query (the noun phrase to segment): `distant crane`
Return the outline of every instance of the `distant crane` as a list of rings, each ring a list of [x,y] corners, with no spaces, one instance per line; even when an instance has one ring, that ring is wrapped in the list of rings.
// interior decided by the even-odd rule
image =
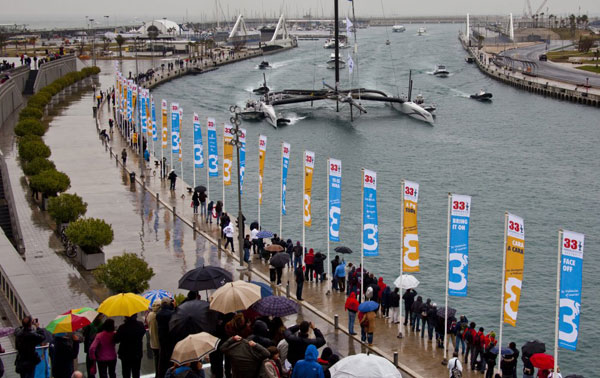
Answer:
[[[531,1],[532,0],[525,0],[524,10],[523,12],[525,17],[530,18],[534,18],[534,16],[539,14],[542,9],[546,4],[548,0],[543,0],[541,4],[534,13],[532,10]]]

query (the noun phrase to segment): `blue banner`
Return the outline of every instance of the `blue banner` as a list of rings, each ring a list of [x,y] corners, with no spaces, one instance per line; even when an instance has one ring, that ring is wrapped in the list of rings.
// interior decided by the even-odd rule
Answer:
[[[157,141],[157,137],[156,120],[156,115],[155,104],[153,100],[152,101],[151,105],[152,129],[152,137],[153,141]]]
[[[203,149],[201,126],[198,114],[194,113],[193,117],[194,135],[193,142],[194,140],[194,168],[204,168]]]
[[[362,228],[363,232],[362,243],[362,252],[365,257],[371,257],[378,256],[378,226],[376,186],[376,172],[365,169],[363,175],[363,223]]]
[[[282,203],[281,204],[281,210],[283,215],[286,215],[286,195],[287,177],[289,164],[290,150],[290,144],[284,142],[282,145],[282,172],[281,183],[282,187],[281,196]]]
[[[242,133],[240,137],[241,147],[239,151],[240,157],[240,194],[242,194],[243,188],[244,177],[246,161],[245,162],[246,148],[246,129],[239,128]]]
[[[179,142],[180,124],[179,107],[177,103],[172,103],[171,108],[171,135],[172,153],[179,153]]]
[[[329,240],[335,242],[339,242],[341,237],[339,237],[341,214],[341,196],[342,174],[342,165],[340,160],[334,159],[329,159],[329,199],[328,197],[329,204],[328,208],[329,220]]]
[[[131,85],[129,85],[127,91],[127,119],[130,124],[132,120],[132,90]]]
[[[218,177],[218,154],[217,137],[215,119],[213,118],[208,118],[207,123],[208,155],[208,168],[210,177]]]
[[[560,288],[559,313],[559,347],[570,350],[576,350],[578,339],[581,310],[582,272],[584,240],[584,235],[579,233],[564,230],[562,239]]]
[[[468,272],[468,252],[469,230],[471,200],[471,196],[452,194],[450,204],[449,244],[448,249],[449,256],[448,295],[452,296],[467,297]]]
[[[142,129],[142,135],[146,135],[147,131],[146,102],[147,100],[142,92],[141,94],[140,92],[141,100],[141,105],[140,110]]]

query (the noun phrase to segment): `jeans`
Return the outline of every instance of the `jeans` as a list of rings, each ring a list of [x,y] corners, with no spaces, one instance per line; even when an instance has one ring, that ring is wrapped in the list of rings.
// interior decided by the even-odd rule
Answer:
[[[420,331],[419,324],[420,320],[418,314],[414,312],[411,312],[411,330],[414,331],[416,326],[416,331],[418,332]]]
[[[405,310],[404,325],[406,325],[410,322],[411,327],[413,324],[411,318],[412,318],[411,315],[412,313],[410,307],[406,307],[405,305]]]
[[[232,252],[235,252],[235,250],[233,242],[233,237],[228,237],[226,238],[226,242],[224,248],[225,249],[227,249],[227,246],[230,245],[231,247]]]
[[[338,279],[334,274],[332,281],[332,290],[338,290]]]
[[[98,373],[100,377],[101,378],[105,378],[109,377],[112,378],[116,378],[116,360],[112,360],[110,361],[97,361],[98,367]]]
[[[361,341],[363,342],[367,341],[369,345],[373,343],[373,333],[367,333],[365,327],[361,327]]]
[[[303,281],[297,281],[296,296],[298,300],[302,300],[302,293],[303,285]]]
[[[297,257],[296,255],[294,258],[294,269],[295,269],[302,266],[302,260],[301,256]]]
[[[121,359],[122,370],[122,374],[123,378],[139,378],[140,376],[141,362],[141,358],[132,358],[130,359]]]
[[[430,341],[433,339],[434,329],[435,328],[433,322],[431,321],[430,323],[428,320],[428,337]]]
[[[206,202],[200,202],[201,214],[201,216],[207,217],[207,211]]]
[[[244,261],[248,263],[250,260],[250,252],[249,248],[244,248]]]
[[[198,206],[194,205],[193,208],[193,214],[198,214]]]
[[[348,327],[349,331],[351,334],[355,334],[354,329],[354,325],[357,313],[353,311],[348,311],[348,319],[349,317],[348,323]]]

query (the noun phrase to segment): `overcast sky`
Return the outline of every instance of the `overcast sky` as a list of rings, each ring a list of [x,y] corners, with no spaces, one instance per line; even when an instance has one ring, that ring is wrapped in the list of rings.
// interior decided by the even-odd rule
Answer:
[[[314,16],[329,15],[333,10],[333,1],[329,0],[180,0],[171,1],[157,0],[20,0],[0,0],[0,23],[23,23],[30,20],[61,21],[69,20],[73,22],[80,18],[85,25],[85,15],[98,20],[104,25],[107,21],[113,24],[131,23],[134,19],[141,20],[166,17],[178,22],[187,19],[194,21],[211,20],[215,18],[215,1],[219,2],[222,9],[221,18],[228,14],[231,19],[238,12],[244,13],[246,17],[261,16],[264,12],[268,17],[283,10],[289,17],[310,12]],[[468,12],[472,14],[506,14],[511,12],[518,16],[522,14],[526,0],[355,0],[357,17],[364,16],[381,16],[454,15],[461,15]],[[560,15],[573,13],[578,14],[581,8],[581,14],[600,15],[600,0],[548,0],[541,12]],[[348,12],[350,1],[338,0],[343,14]],[[534,13],[544,0],[530,0]]]

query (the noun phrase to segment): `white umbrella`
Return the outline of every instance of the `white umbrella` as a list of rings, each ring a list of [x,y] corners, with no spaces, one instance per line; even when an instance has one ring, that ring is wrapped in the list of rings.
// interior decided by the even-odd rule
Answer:
[[[181,365],[194,361],[198,361],[207,354],[215,350],[220,340],[217,338],[205,332],[190,335],[176,344],[171,357],[171,361],[175,362]]]
[[[227,313],[239,311],[248,309],[254,303],[261,299],[261,288],[257,285],[239,280],[238,281],[230,282],[222,286],[213,293],[210,299],[210,309],[226,314]]]
[[[414,276],[410,275],[401,275],[403,276],[399,276],[394,282],[394,285],[399,288],[400,288],[400,282],[402,279],[402,288],[400,289],[412,289],[417,288],[420,282]]]
[[[335,364],[329,369],[332,378],[370,377],[371,378],[402,378],[401,374],[395,366],[391,362],[384,358],[371,354],[356,354],[342,359]]]

